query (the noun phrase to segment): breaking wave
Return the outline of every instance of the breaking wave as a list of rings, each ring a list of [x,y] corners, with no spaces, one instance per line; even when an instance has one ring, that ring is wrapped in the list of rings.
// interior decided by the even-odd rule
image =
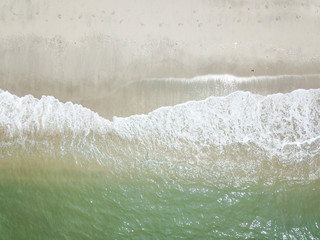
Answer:
[[[119,116],[126,117],[135,114],[145,114],[163,106],[171,106],[193,100],[202,100],[212,96],[226,96],[236,91],[248,91],[255,94],[266,95],[291,92],[298,89],[316,89],[320,88],[320,75],[295,75],[263,76],[239,77],[231,75],[211,75],[199,76],[192,78],[158,78],[133,81],[114,89],[107,94],[103,90],[103,96],[99,95],[99,102],[104,104],[91,104],[90,106],[105,117],[111,120],[113,116]]]
[[[290,179],[305,180],[320,179],[320,89],[303,90],[299,89],[288,93],[280,93],[263,96],[249,92],[237,91],[225,96],[213,96],[201,101],[191,101],[168,107],[162,107],[145,115],[135,115],[124,118],[114,117],[112,121],[103,118],[93,111],[71,102],[63,103],[53,97],[45,96],[39,99],[29,95],[20,98],[6,91],[0,91],[0,159],[2,167],[65,167],[94,168],[103,169],[109,174],[126,173],[130,176],[147,174],[213,182],[218,179],[237,180],[261,180],[272,181],[276,179]]]

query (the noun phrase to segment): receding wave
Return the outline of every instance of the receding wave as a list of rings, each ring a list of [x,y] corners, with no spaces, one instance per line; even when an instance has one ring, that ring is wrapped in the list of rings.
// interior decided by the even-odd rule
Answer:
[[[278,93],[287,93],[299,89],[315,89],[320,88],[320,75],[291,75],[269,76],[238,77],[231,75],[206,75],[192,78],[156,78],[130,82],[126,84],[114,89],[107,94],[104,90],[101,95],[95,95],[96,100],[87,106],[97,111],[107,118],[111,119],[114,115],[126,117],[135,114],[145,114],[162,106],[170,106],[186,102],[192,100],[203,100],[211,96],[225,96],[237,91],[249,91],[256,94],[266,95]]]
[[[2,167],[36,166],[55,167],[75,166],[81,168],[97,168],[104,169],[108,175],[123,172],[137,174],[151,174],[212,182],[218,179],[239,180],[247,180],[301,179],[308,180],[320,178],[320,88],[310,90],[296,90],[292,92],[273,94],[265,96],[242,91],[237,91],[226,96],[212,97],[199,101],[192,101],[169,107],[162,107],[146,115],[135,115],[125,118],[114,117],[112,121],[106,120],[93,111],[71,102],[63,103],[53,97],[43,96],[40,100],[29,95],[20,98],[6,91],[0,91],[0,139],[1,149],[0,158]]]

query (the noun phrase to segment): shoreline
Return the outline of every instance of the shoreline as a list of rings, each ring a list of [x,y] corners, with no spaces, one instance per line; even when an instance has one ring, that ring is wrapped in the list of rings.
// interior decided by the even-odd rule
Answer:
[[[42,95],[52,95],[64,102],[70,101],[84,105],[106,117],[103,107],[105,97],[114,90],[130,82],[156,78],[191,78],[195,76],[211,74],[230,74],[240,76],[255,76],[320,74],[320,36],[319,32],[320,18],[320,5],[314,0],[303,3],[299,1],[280,1],[272,0],[267,3],[253,0],[230,1],[218,0],[214,1],[198,0],[156,1],[138,0],[134,3],[129,0],[118,1],[112,0],[105,1],[97,0],[90,2],[83,0],[71,0],[67,2],[44,2],[40,0],[23,0],[13,4],[11,0],[3,0],[3,10],[0,15],[0,88],[19,96],[30,94],[38,98]]]

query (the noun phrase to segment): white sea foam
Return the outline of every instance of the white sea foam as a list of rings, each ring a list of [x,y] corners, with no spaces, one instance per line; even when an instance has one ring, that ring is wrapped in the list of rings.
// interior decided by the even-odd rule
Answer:
[[[102,107],[98,110],[111,120],[113,116],[121,116],[126,117],[135,114],[145,114],[154,110],[162,106],[171,106],[193,100],[203,100],[211,96],[226,96],[237,91],[248,91],[252,93],[263,95],[267,95],[279,93],[287,93],[299,89],[316,89],[320,88],[320,75],[315,74],[313,75],[291,75],[269,76],[262,76],[240,77],[229,75],[211,75],[199,76],[192,78],[156,78],[130,82],[112,91],[100,98],[100,101],[107,102],[107,111]]]
[[[210,97],[202,101],[191,101],[171,107],[162,107],[146,115],[136,115],[125,118],[115,118],[110,122],[90,110],[79,105],[68,102],[64,104],[53,97],[44,96],[39,100],[30,95],[20,98],[5,91],[0,91],[0,135],[1,161],[7,161],[13,150],[20,146],[24,149],[37,149],[37,153],[42,152],[46,155],[61,156],[72,155],[75,161],[80,164],[83,158],[89,161],[96,160],[99,164],[118,168],[145,169],[152,169],[159,174],[191,174],[195,176],[243,176],[276,175],[302,178],[318,178],[320,162],[320,89],[313,90],[297,90],[290,93],[269,95],[265,96],[239,91],[223,97]],[[18,150],[25,154],[29,150]]]
[[[156,78],[146,79],[146,81],[155,80],[162,81],[166,80],[167,81],[173,81],[190,82],[194,82],[198,83],[202,81],[206,82],[207,81],[219,81],[227,83],[240,83],[258,81],[265,81],[263,82],[274,80],[278,81],[292,79],[300,79],[298,80],[307,79],[319,79],[320,75],[318,74],[296,75],[288,75],[290,74],[285,75],[267,76],[269,75],[263,76],[257,76],[253,75],[249,77],[241,77],[229,74],[207,74],[209,75],[204,75],[196,76],[192,78],[173,78],[175,77],[167,78]]]

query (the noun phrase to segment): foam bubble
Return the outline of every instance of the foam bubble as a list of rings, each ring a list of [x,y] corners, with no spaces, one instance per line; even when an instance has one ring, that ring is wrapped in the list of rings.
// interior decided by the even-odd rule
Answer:
[[[69,103],[62,103],[53,97],[43,96],[40,100],[29,95],[21,98],[4,91],[0,92],[0,131],[2,154],[2,161],[7,161],[14,148],[19,152],[31,154],[33,150],[42,156],[50,156],[54,159],[63,158],[67,156],[80,165],[86,160],[89,164],[96,162],[111,169],[139,172],[150,171],[162,175],[180,175],[204,178],[227,177],[253,178],[263,176],[267,179],[271,176],[297,178],[318,178],[320,174],[318,170],[320,165],[319,151],[320,141],[320,89],[313,90],[298,90],[284,94],[274,94],[265,96],[239,91],[223,97],[210,97],[202,101],[192,101],[170,107],[162,107],[146,115],[136,115],[125,118],[115,118],[111,122],[80,105]]]
[[[248,91],[252,93],[263,95],[267,95],[279,93],[287,93],[299,89],[315,89],[320,88],[320,75],[291,75],[269,76],[262,76],[240,77],[229,75],[211,75],[199,76],[192,78],[158,78],[135,81],[126,84],[115,89],[107,95],[105,94],[99,98],[99,102],[103,102],[105,104],[96,104],[99,112],[110,119],[114,116],[121,116],[125,117],[135,114],[145,114],[154,110],[162,106],[171,106],[193,100],[203,100],[211,96],[226,96],[237,91]],[[107,105],[107,111],[105,108]]]

